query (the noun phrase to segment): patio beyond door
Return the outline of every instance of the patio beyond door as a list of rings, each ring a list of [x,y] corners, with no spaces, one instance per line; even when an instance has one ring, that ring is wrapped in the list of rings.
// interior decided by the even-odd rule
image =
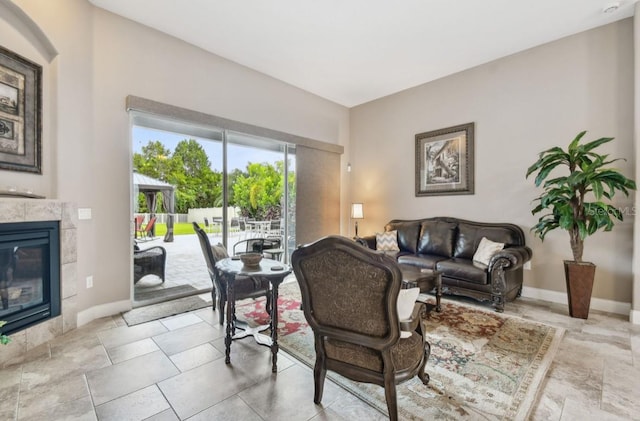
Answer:
[[[161,193],[154,201],[134,188],[132,221],[137,226],[132,236],[140,249],[157,246],[166,248],[166,268],[163,280],[152,275],[139,281],[134,287],[134,306],[140,289],[150,292],[181,287],[180,292],[184,294],[184,285],[194,285],[195,293],[212,286],[192,225],[194,221],[206,231],[212,244],[223,243],[231,254],[237,243],[250,238],[263,238],[275,243],[281,251],[274,255],[286,262],[295,244],[295,147],[279,141],[215,128],[205,129],[174,122],[158,121],[146,116],[143,125],[134,125],[132,129],[134,171],[175,187],[174,213],[169,215]],[[155,232],[142,238],[135,238],[139,226],[146,224],[151,220],[155,220]],[[173,220],[173,236],[166,235],[169,219]]]

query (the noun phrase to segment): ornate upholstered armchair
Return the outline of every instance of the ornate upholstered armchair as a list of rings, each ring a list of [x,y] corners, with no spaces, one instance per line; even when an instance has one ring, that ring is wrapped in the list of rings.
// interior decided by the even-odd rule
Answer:
[[[215,265],[218,260],[228,257],[227,251],[222,244],[211,246],[209,239],[205,231],[194,221],[193,226],[198,238],[207,266],[208,270],[213,286],[211,293],[212,297],[212,309],[215,310],[217,304],[220,325],[224,324],[225,307],[227,302],[226,285],[222,278],[219,275]],[[270,284],[268,280],[260,279],[256,279],[249,277],[237,276],[235,279],[235,286],[236,300],[266,296],[267,299],[266,306],[267,311],[270,312],[271,305],[270,300]]]
[[[421,334],[412,329],[406,334],[407,338],[401,338],[401,325],[398,314],[397,301],[402,281],[402,276],[395,260],[388,256],[368,249],[345,237],[329,236],[308,245],[298,247],[292,254],[292,266],[300,286],[305,316],[314,333],[316,354],[314,373],[315,389],[314,400],[317,404],[321,402],[326,371],[331,370],[355,381],[377,384],[384,387],[390,419],[397,420],[396,385],[417,375],[426,385],[430,377],[424,372],[430,347]],[[413,316],[427,312],[423,303],[416,303]]]

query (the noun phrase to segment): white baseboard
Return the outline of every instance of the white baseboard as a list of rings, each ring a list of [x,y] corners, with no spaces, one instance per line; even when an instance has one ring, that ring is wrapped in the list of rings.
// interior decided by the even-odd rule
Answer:
[[[636,310],[630,310],[629,316],[630,318],[630,322],[633,324],[639,324],[640,326],[640,311]]]
[[[631,310],[631,304],[629,303],[620,302],[592,297],[590,307],[592,309],[623,315],[630,315],[630,321],[635,324],[640,324],[640,312],[636,311],[635,322],[631,321],[632,314],[630,314]],[[523,286],[522,296],[524,297],[537,299],[568,305],[568,301],[566,293],[555,291]]]
[[[78,327],[82,326],[96,319],[114,315],[131,309],[132,305],[130,300],[125,300],[121,301],[115,302],[94,306],[78,313],[77,318],[77,323]]]

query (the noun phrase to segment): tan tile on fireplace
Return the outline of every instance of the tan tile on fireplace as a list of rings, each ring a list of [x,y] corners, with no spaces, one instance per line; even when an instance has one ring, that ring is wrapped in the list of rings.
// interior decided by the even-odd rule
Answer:
[[[61,303],[61,308],[63,323],[62,327],[63,329],[63,333],[66,333],[72,330],[77,328],[77,298],[74,294],[74,296],[63,299]]]
[[[25,217],[25,205],[23,201],[4,200],[0,200],[0,222],[6,223],[15,222],[20,222],[24,221]]]
[[[25,220],[30,221],[60,221],[62,218],[62,202],[43,200],[34,200],[26,207],[25,216]]]
[[[63,203],[62,212],[61,229],[77,228],[78,222],[78,217],[77,206],[74,204],[66,202],[68,203]]]
[[[60,251],[61,255],[61,264],[64,264],[77,261],[77,229],[60,229],[61,243],[61,249]]]
[[[78,290],[77,281],[77,262],[69,262],[71,263],[61,264],[61,298],[64,299],[76,295]]]

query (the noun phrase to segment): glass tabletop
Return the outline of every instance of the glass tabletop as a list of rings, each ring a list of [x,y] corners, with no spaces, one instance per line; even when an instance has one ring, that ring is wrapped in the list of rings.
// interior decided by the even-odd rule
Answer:
[[[236,275],[263,276],[281,276],[291,272],[290,266],[279,261],[271,259],[265,258],[262,259],[257,266],[245,266],[239,258],[233,257],[223,259],[216,263],[216,267],[220,270],[226,273],[231,273]]]

